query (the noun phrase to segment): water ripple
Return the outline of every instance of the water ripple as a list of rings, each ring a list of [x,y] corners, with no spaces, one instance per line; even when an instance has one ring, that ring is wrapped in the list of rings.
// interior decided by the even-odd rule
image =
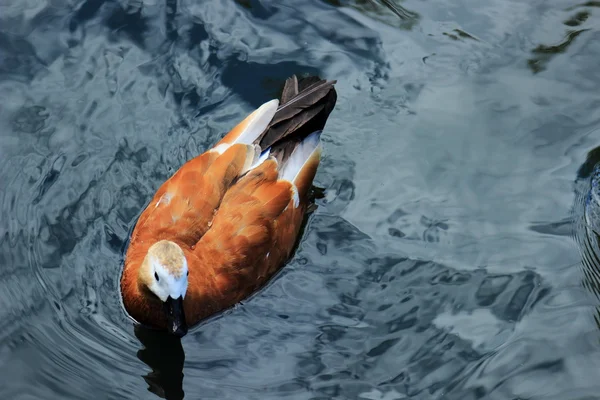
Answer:
[[[600,133],[597,3],[559,0],[537,4],[513,1],[430,3],[411,0],[278,2],[261,0],[211,1],[5,1],[0,6],[0,182],[0,348],[1,398],[112,398],[327,399],[421,399],[592,398],[598,393],[600,306],[597,238],[581,222],[592,169],[598,160]],[[284,79],[292,73],[315,73],[338,81],[339,101],[327,127],[322,165],[317,175],[318,208],[309,218],[294,258],[260,293],[193,329],[182,341],[132,326],[116,296],[124,246],[139,214],[158,186],[184,162],[204,150],[253,108],[278,94]]]

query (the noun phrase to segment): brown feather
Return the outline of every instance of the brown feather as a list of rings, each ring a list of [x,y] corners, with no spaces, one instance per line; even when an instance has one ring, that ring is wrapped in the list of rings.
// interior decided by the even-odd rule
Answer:
[[[262,203],[263,212],[267,218],[274,218],[278,216],[289,203],[292,196],[292,187],[291,183],[282,180],[272,184],[260,186],[253,194],[256,199]]]

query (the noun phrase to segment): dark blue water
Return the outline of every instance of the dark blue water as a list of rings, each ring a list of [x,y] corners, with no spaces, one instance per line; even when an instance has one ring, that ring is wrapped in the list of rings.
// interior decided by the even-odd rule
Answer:
[[[304,0],[300,1],[220,0],[2,0],[0,8],[0,399],[134,399],[163,397],[197,399],[593,399],[600,390],[600,348],[594,263],[571,233],[583,214],[582,199],[591,169],[588,153],[600,145],[600,2],[532,1]],[[187,160],[205,150],[254,108],[277,95],[283,80],[292,74],[310,73],[337,80],[338,102],[324,133],[324,158],[315,183],[326,190],[307,226],[296,255],[271,284],[240,306],[192,330],[181,342],[134,328],[122,311],[117,291],[124,243],[138,215],[159,185]]]

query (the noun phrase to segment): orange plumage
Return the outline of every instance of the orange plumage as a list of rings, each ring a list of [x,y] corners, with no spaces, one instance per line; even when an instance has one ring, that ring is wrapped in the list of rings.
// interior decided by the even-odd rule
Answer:
[[[127,250],[121,282],[121,292],[125,309],[139,323],[161,329],[167,329],[180,336],[187,332],[187,324],[194,325],[209,316],[232,306],[262,286],[289,258],[296,242],[309,202],[309,191],[320,160],[320,145],[319,134],[335,104],[336,95],[333,83],[314,77],[299,80],[294,76],[286,81],[280,103],[273,101],[264,104],[233,129],[211,149],[186,163],[160,187],[138,220]]]

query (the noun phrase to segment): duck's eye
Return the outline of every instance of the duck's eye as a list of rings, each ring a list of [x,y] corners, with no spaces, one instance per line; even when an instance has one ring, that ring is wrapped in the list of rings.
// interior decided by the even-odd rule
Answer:
[[[159,277],[156,271],[154,274],[154,276],[157,282],[159,281]]]
[[[189,276],[189,271],[187,271],[186,276]]]

